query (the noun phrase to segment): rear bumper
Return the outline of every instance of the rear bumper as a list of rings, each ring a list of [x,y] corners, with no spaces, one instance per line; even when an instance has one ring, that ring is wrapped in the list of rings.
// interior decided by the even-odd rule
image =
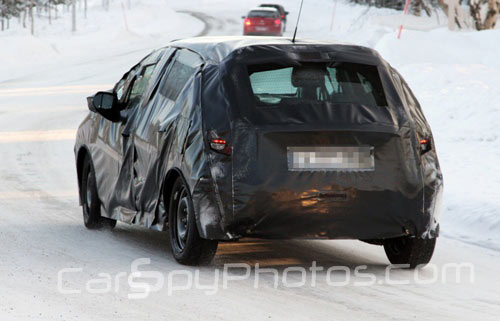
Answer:
[[[245,27],[243,31],[243,35],[248,35],[248,36],[252,35],[257,36],[281,36],[282,34],[281,27],[277,28],[271,27],[264,31],[258,31],[251,27]]]
[[[422,191],[411,198],[394,191],[362,191],[354,189],[347,189],[323,193],[299,194],[288,190],[277,193],[269,193],[262,191],[251,196],[244,206],[234,211],[224,211],[225,206],[212,188],[212,182],[204,181],[193,194],[193,199],[198,216],[199,230],[202,237],[207,239],[228,240],[249,237],[276,239],[291,239],[295,238],[316,239],[381,239],[409,235],[427,238],[438,237],[439,227],[432,210],[424,211]]]
[[[261,195],[253,199],[242,209],[234,215],[235,221],[228,229],[234,234],[246,236],[281,239],[298,238],[357,239],[381,239],[407,235],[437,237],[437,226],[434,222],[431,213],[424,213],[422,206],[422,194],[416,195],[413,199],[409,199],[396,192],[386,191],[375,191],[365,192],[357,190],[327,193],[311,197],[302,197],[291,192],[286,192],[270,195]]]
[[[210,188],[211,198],[210,215],[201,220],[200,230],[212,231],[201,236],[212,239],[230,239],[248,236],[279,239],[302,238],[355,239],[381,239],[409,235],[427,238],[437,237],[442,178],[434,152],[424,154],[428,159],[415,159],[410,152],[411,145],[404,142],[404,133],[400,135],[388,133],[366,132],[304,133],[296,134],[288,132],[265,134],[262,138],[256,135],[246,135],[244,145],[254,148],[233,153],[232,160],[225,156],[215,155],[213,160],[216,166],[212,173]],[[287,169],[287,146],[304,146],[308,142],[314,143],[321,138],[324,145],[357,145],[353,142],[356,138],[366,146],[375,146],[375,171],[291,171]],[[218,222],[214,223],[214,211],[217,207]],[[207,206],[199,206],[199,213],[203,214]],[[257,149],[258,145],[261,153],[256,156],[252,155]],[[209,225],[211,229],[205,229],[203,225]],[[422,169],[420,162],[427,164]],[[275,150],[274,156],[269,152]]]
[[[273,32],[269,31],[271,32],[244,32],[244,35],[247,36],[282,36],[282,33],[280,32]]]

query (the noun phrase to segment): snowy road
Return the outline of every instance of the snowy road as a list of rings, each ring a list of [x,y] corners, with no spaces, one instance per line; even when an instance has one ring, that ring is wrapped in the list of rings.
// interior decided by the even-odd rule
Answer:
[[[409,284],[388,284],[384,278],[388,263],[382,248],[356,241],[261,241],[251,240],[220,245],[214,264],[197,270],[178,265],[170,254],[167,234],[121,224],[113,232],[89,231],[84,228],[77,196],[77,186],[73,152],[74,134],[78,125],[87,113],[84,97],[98,90],[108,88],[127,68],[147,53],[147,49],[126,50],[119,54],[87,59],[76,65],[67,64],[62,67],[0,84],[0,209],[1,213],[0,236],[0,320],[222,320],[306,320],[497,320],[500,316],[500,252],[468,244],[446,237],[440,237],[431,266],[418,273],[429,284],[418,284],[410,271],[396,270],[390,272],[393,280]],[[151,258],[151,264],[140,269],[158,271],[167,277],[172,271],[198,271],[202,284],[216,283],[215,275],[227,264],[241,263],[277,268],[281,277],[287,267],[310,267],[313,261],[325,270],[318,273],[315,287],[309,280],[305,286],[291,288],[282,283],[273,289],[273,273],[262,274],[260,286],[254,289],[255,278],[230,282],[227,289],[222,288],[222,280],[216,294],[210,295],[199,289],[179,290],[170,295],[167,285],[144,300],[129,299],[130,288],[125,277],[114,279],[122,272],[130,274],[132,261],[141,258]],[[371,281],[368,277],[352,276],[347,285],[334,286],[327,284],[325,271],[331,266],[347,266],[351,272],[359,265],[368,265],[364,271],[376,277],[376,283],[365,287],[360,282]],[[85,288],[90,280],[101,277],[100,272],[112,276],[112,289],[106,293],[92,294]],[[225,21],[227,30],[237,30],[240,25],[201,14],[193,14],[210,20],[205,32],[222,33],[224,25],[217,24]],[[466,263],[474,268],[461,273],[461,281],[457,282],[453,271],[445,269],[450,264]],[[81,269],[64,275],[63,288],[82,292],[65,295],[58,290],[59,271],[68,268]],[[345,279],[346,272],[337,271],[333,274],[336,281]]]

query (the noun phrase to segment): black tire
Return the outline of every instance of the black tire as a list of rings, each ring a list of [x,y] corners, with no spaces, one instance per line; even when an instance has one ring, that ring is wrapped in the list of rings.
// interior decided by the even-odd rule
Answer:
[[[87,154],[85,158],[83,165],[81,188],[81,197],[83,213],[84,225],[89,229],[113,229],[116,225],[116,220],[106,218],[101,216],[101,203],[98,195],[95,174],[95,172],[91,161]]]
[[[384,248],[389,261],[393,264],[408,264],[410,269],[413,269],[420,265],[422,266],[428,264],[432,258],[436,243],[436,238],[426,239],[406,237],[398,237],[400,238],[387,239],[384,243]]]
[[[177,262],[184,265],[199,265],[209,263],[213,258],[217,249],[218,241],[205,239],[201,238],[198,231],[193,203],[189,190],[181,177],[178,177],[174,184],[170,195],[169,210],[169,221],[170,241],[173,255]]]

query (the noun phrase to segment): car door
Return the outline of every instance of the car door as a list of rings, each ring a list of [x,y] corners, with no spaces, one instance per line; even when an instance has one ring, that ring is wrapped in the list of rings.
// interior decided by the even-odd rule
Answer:
[[[96,177],[99,197],[108,216],[111,216],[110,202],[112,201],[114,189],[120,171],[120,167],[123,150],[122,138],[121,134],[126,124],[124,121],[113,122],[98,114],[94,114],[95,120],[98,124],[98,131],[95,146],[95,151],[92,156],[96,173]],[[129,70],[115,86],[113,90],[116,94],[120,105],[124,106],[120,114],[123,118],[129,113],[127,102],[128,92],[141,65],[137,64]]]
[[[186,110],[190,108],[194,100],[190,98],[197,93],[184,94],[185,91],[189,91],[189,83],[203,62],[199,55],[186,49],[178,49],[168,64],[154,88],[145,109],[145,113],[141,117],[135,130],[134,141],[136,156],[134,163],[134,182],[138,212],[153,214],[161,184],[161,177],[160,172],[163,161],[170,157],[171,150],[178,155],[182,154],[186,134],[190,125],[190,120]]]
[[[121,121],[113,122],[103,118],[100,119],[101,124],[98,135],[97,144],[100,151],[93,161],[100,174],[98,180],[98,191],[102,202],[108,216],[115,218],[123,218],[133,214],[135,210],[135,203],[132,197],[132,190],[130,186],[128,177],[131,176],[130,163],[129,159],[133,159],[133,152],[130,148],[131,138],[130,134],[133,129],[140,111],[140,106],[143,96],[147,90],[149,82],[160,58],[165,53],[165,49],[156,51],[149,55],[122,77],[113,89],[121,106]]]

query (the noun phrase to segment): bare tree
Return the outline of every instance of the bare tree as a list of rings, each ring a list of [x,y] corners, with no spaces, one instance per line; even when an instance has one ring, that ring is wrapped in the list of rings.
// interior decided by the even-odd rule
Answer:
[[[22,1],[20,0],[0,0],[0,11],[1,29],[2,31],[10,28],[10,19],[14,17],[19,17],[20,13],[22,9]]]
[[[470,13],[474,21],[475,27],[478,30],[482,30],[491,29],[495,28],[498,17],[500,13],[500,0],[470,0]],[[489,6],[483,21],[482,17],[481,12],[485,5]]]
[[[4,21],[6,17],[7,6],[6,5],[5,0],[0,0],[0,11],[1,27],[1,31],[4,31],[5,29],[5,21]]]
[[[72,8],[72,32],[76,32],[76,0],[72,0],[72,4],[71,2]]]
[[[31,35],[34,35],[35,31],[35,25],[34,10],[34,0],[30,0],[29,5],[29,13],[30,21],[31,27],[30,25]]]
[[[460,0],[437,0],[438,4],[442,9],[445,14],[448,18],[448,25],[450,30],[453,30],[456,26],[460,29],[470,26],[467,20],[466,15],[464,11],[460,5]]]
[[[485,29],[494,29],[498,20],[498,17],[500,13],[500,0],[490,0],[489,3],[488,11],[485,19],[484,26]]]
[[[23,28],[26,28],[26,22],[28,14],[28,7],[26,6],[23,11],[23,17],[22,22]]]
[[[49,24],[53,23],[52,22],[51,9],[51,4],[49,0],[46,5],[47,9],[48,17]]]
[[[423,8],[429,18],[431,15],[431,10],[427,3],[423,0],[414,0],[410,3],[412,3],[412,10],[413,14],[417,16],[421,16],[421,11]]]

